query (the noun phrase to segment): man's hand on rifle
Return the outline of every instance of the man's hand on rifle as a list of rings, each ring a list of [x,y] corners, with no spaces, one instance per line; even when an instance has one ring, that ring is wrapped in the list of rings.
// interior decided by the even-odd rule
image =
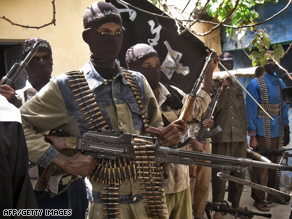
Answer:
[[[213,59],[214,60],[210,62],[210,65],[209,65],[205,75],[204,82],[203,81],[201,89],[208,93],[209,95],[210,91],[211,85],[213,73],[215,69],[218,65],[219,60],[219,56],[217,55],[216,51],[214,51],[215,55]],[[207,56],[209,56],[211,52],[208,50],[206,50],[207,54]]]
[[[180,133],[178,128],[173,124],[169,124],[169,125],[161,129],[161,132],[159,138],[160,142],[164,145],[162,146],[172,146],[177,144],[180,140]]]
[[[202,152],[206,152],[204,148],[204,144],[201,143],[196,140],[196,138],[193,138],[191,142],[191,143],[193,150],[193,151]]]
[[[186,125],[186,122],[183,120],[181,119],[179,119],[174,121],[170,124],[172,124],[179,130],[180,134],[181,134],[185,133],[188,129]]]
[[[14,104],[15,98],[15,90],[8,85],[4,84],[5,85],[0,85],[0,94],[4,96],[11,104]]]
[[[232,80],[229,76],[228,78],[226,78],[223,80],[221,88],[222,90],[223,91],[227,89],[229,89],[229,88],[232,84],[233,81]]]
[[[257,142],[256,136],[250,136],[250,145],[254,150],[255,151],[256,151],[258,144],[258,140]]]
[[[97,165],[95,160],[92,156],[88,155],[87,156],[83,155],[80,151],[78,153],[71,157],[69,157],[60,153],[59,153],[51,163],[55,164],[61,168],[66,172],[73,175],[88,176],[92,173],[96,166]]]
[[[203,125],[207,128],[211,128],[214,124],[214,122],[213,118],[211,119],[206,119],[203,121]]]

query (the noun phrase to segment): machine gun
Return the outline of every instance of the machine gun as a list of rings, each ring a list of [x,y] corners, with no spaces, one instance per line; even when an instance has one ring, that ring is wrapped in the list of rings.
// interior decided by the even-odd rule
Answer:
[[[131,159],[135,162],[139,162],[144,159],[148,159],[152,162],[163,163],[174,163],[186,165],[192,165],[197,164],[196,159],[210,161],[213,163],[203,162],[203,161],[198,164],[223,169],[232,169],[241,170],[249,166],[273,169],[278,169],[286,171],[292,171],[292,167],[288,166],[287,162],[283,164],[268,163],[244,158],[240,158],[228,156],[209,154],[199,152],[176,149],[174,149],[167,147],[161,146],[157,138],[155,137],[145,136],[133,134],[119,133],[109,133],[88,131],[81,138],[73,137],[68,137],[46,136],[46,139],[50,139],[54,147],[59,151],[67,149],[76,149],[83,152],[87,155],[91,155],[96,159],[116,159],[120,157],[123,157]]]
[[[1,85],[7,84],[8,85],[14,89],[15,89],[15,84],[17,80],[23,71],[27,66],[37,51],[39,46],[41,42],[39,41],[37,42],[36,42],[31,50],[24,59],[24,60],[19,63],[15,63],[10,69],[8,73],[1,79],[0,84]]]
[[[201,153],[201,152],[182,150],[161,146],[157,137],[144,136],[140,135],[132,134],[108,132],[98,132],[90,131],[83,134],[82,138],[72,137],[45,136],[46,140],[52,143],[53,146],[59,151],[70,149],[81,151],[86,155],[90,155],[95,159],[105,160],[128,159],[135,165],[143,164],[168,163],[173,163],[187,165],[191,166],[196,165],[206,166],[222,169],[242,170],[249,166],[283,170],[286,171],[292,171],[292,167],[288,166],[288,161],[279,164],[262,162],[244,158],[240,158],[220,155]],[[52,173],[50,171],[46,171],[52,163],[43,171],[47,173],[45,183],[43,173],[40,177],[37,183],[43,186],[36,186],[37,190],[42,191],[46,190],[46,184]],[[132,167],[131,171],[135,171],[133,167]]]
[[[236,219],[238,215],[242,215],[248,217],[249,219],[253,217],[254,215],[259,216],[270,218],[272,217],[272,215],[268,213],[264,213],[254,212],[246,208],[242,209],[235,209],[230,206],[226,201],[221,201],[223,202],[217,202],[213,203],[207,202],[205,209],[208,219],[212,219],[211,218],[210,212],[214,211],[216,212],[220,212],[223,214],[221,215],[226,215],[228,213],[235,215],[235,219]]]

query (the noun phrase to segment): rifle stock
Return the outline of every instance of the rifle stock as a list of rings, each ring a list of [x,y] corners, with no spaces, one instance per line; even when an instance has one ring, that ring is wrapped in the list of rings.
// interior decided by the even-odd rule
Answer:
[[[55,165],[51,163],[47,166],[39,177],[39,179],[36,184],[35,189],[37,191],[46,191],[47,187],[47,185],[51,176],[56,169],[57,168],[56,165]]]

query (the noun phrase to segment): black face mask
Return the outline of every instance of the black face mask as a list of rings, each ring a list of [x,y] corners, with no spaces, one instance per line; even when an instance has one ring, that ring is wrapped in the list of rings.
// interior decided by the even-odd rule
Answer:
[[[269,63],[264,65],[265,70],[268,74],[273,75],[275,71],[277,66],[273,63]]]
[[[98,33],[94,27],[92,27],[92,28],[84,30],[83,34],[83,38],[85,42],[89,45],[91,55],[90,60],[96,68],[105,68],[114,69],[115,67],[115,59],[117,58],[120,51],[121,46],[123,38],[123,34],[117,35],[105,35]]]
[[[234,61],[221,61],[221,62],[227,70],[233,70],[234,65],[233,62]],[[221,71],[225,71],[225,69],[220,65],[218,65],[218,66],[220,70]]]
[[[48,83],[51,77],[52,72],[52,68],[53,62],[51,55],[50,58],[47,59],[43,61],[35,60],[31,60],[31,61],[26,68],[27,73],[28,75],[28,79],[32,86],[38,90],[42,88],[44,85]]]
[[[152,68],[142,68],[144,67],[136,68],[135,70],[143,74],[146,78],[152,89],[153,90],[157,88],[158,88],[160,80],[161,74],[161,70],[159,66]]]

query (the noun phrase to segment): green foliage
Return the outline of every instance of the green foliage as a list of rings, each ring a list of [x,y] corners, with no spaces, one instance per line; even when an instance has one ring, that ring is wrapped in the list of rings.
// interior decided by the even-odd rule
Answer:
[[[156,0],[149,0],[153,5],[157,6],[158,1]]]
[[[250,52],[254,47],[258,50],[253,52],[248,56],[252,61],[253,66],[261,65],[265,64],[270,55],[264,55],[267,53],[267,49],[271,49],[270,46],[271,42],[265,30],[257,29],[257,26],[252,26],[256,24],[256,19],[259,18],[258,12],[254,9],[256,5],[263,6],[268,3],[277,4],[280,0],[240,0],[235,10],[234,9],[238,0],[212,0],[207,4],[206,10],[209,16],[216,18],[219,22],[223,22],[227,24],[232,27],[226,27],[226,36],[233,37],[233,27],[236,27],[235,32],[239,41],[245,35],[249,28],[249,30],[255,33],[255,38],[249,44],[249,48]],[[273,57],[277,62],[284,55],[284,51],[281,44],[272,46],[273,53]],[[164,0],[163,5],[161,0],[148,0],[155,5],[159,2],[162,7],[166,10],[167,0]],[[200,0],[202,8],[208,0]]]
[[[259,29],[255,31],[255,38],[251,41],[249,49],[251,52],[252,48],[252,47],[256,47],[259,51],[253,51],[249,56],[249,57],[252,61],[252,65],[255,66],[261,65],[262,66],[265,64],[270,57],[270,54],[267,53],[267,47],[269,50],[270,46],[270,38],[269,40],[268,35],[265,31],[266,30]],[[284,54],[284,50],[281,44],[276,44],[278,45],[273,45],[271,50],[273,53],[272,55],[274,59],[280,63],[280,59],[283,55]]]
[[[248,25],[252,25],[256,24],[255,19],[259,18],[259,14],[254,9],[255,5],[263,6],[268,3],[277,4],[279,0],[240,0],[236,8],[232,14],[232,11],[236,4],[236,0],[213,0],[209,2],[206,10],[209,15],[215,18],[220,22],[224,21],[229,15],[230,17],[227,23],[231,26],[238,27],[237,32],[238,39],[239,38],[244,36],[247,30],[246,28],[240,28]],[[253,48],[257,48],[258,51],[254,51],[248,56],[252,61],[252,66],[263,65],[267,62],[270,55],[266,55],[267,53],[267,48],[270,49],[270,45],[271,43],[267,33],[263,30],[259,29],[256,29],[256,27],[249,27],[250,31],[255,32],[255,37],[250,44],[250,52]],[[283,46],[279,44],[272,47],[273,53],[273,57],[277,62],[281,58],[284,53]],[[226,35],[232,38],[233,36],[233,27],[226,27]],[[204,0],[202,0],[202,5],[203,3]]]

